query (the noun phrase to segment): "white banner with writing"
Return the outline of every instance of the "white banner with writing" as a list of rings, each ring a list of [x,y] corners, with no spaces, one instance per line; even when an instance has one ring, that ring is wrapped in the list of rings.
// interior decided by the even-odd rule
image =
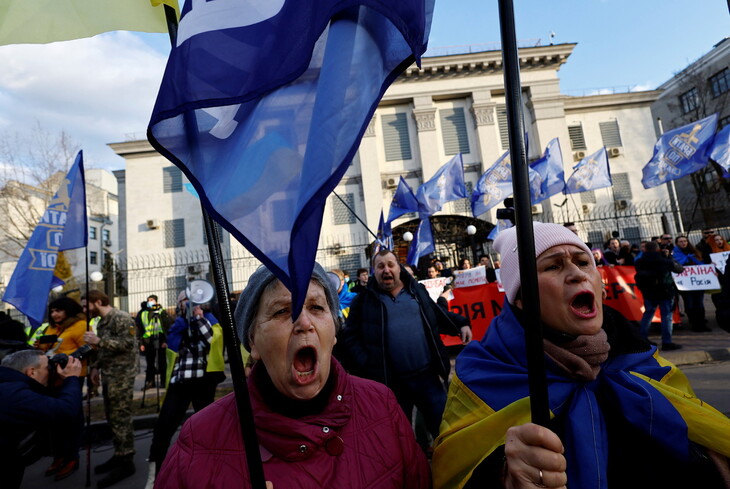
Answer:
[[[725,269],[728,259],[730,255],[730,251],[724,251],[726,252],[712,253],[710,255],[712,262],[720,273],[725,274]]]
[[[672,273],[676,285],[679,291],[708,290],[720,289],[720,285],[715,270],[715,266],[711,264],[701,265],[685,266],[683,272],[679,274]]]
[[[438,277],[438,278],[421,280],[419,283],[423,284],[433,301],[436,302],[439,296],[443,291],[443,287],[447,284],[451,282],[451,278]]]
[[[484,266],[479,266],[465,270],[454,270],[454,288],[467,287],[486,284],[487,283],[486,274],[486,270]]]

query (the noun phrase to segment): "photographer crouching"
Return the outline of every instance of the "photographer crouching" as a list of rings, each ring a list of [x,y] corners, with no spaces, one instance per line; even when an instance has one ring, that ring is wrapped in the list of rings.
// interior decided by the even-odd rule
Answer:
[[[81,385],[79,378],[82,367],[78,358],[68,357],[65,366],[58,362],[49,362],[49,358],[38,350],[24,350],[13,353],[4,358],[0,367],[0,472],[2,476],[2,487],[16,489],[20,487],[25,468],[42,456],[45,444],[40,441],[50,437],[55,440],[64,439],[58,432],[77,425],[79,419],[83,420]],[[55,375],[61,383],[55,396],[49,388],[49,380]]]

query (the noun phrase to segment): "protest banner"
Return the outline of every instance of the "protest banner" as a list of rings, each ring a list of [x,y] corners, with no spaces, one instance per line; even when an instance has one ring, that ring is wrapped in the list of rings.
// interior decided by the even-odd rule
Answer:
[[[475,285],[482,285],[487,283],[486,270],[484,266],[478,266],[473,268],[465,270],[456,270],[453,272],[454,276],[454,288],[477,286]]]
[[[715,267],[712,263],[705,265],[699,265],[685,266],[683,272],[678,274],[672,273],[676,285],[679,291],[715,290],[720,289],[720,285],[715,271]]]
[[[445,285],[450,283],[450,278],[442,277],[431,279],[425,279],[418,282],[424,285],[429,295],[435,303],[442,292]]]
[[[730,251],[724,251],[726,252],[712,253],[710,255],[712,262],[720,273],[724,274],[727,263],[730,256]]]

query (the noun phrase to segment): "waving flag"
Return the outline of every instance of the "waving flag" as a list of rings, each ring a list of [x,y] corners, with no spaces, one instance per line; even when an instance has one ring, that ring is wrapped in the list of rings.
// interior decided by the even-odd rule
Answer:
[[[417,191],[416,197],[419,207],[419,213],[423,215],[432,215],[436,212],[440,211],[445,203],[460,199],[467,197],[464,180],[463,161],[461,154],[457,154],[439,169],[431,179],[420,186]]]
[[[532,205],[537,204],[550,197],[563,191],[565,187],[562,153],[560,147],[558,138],[555,138],[548,143],[543,157],[534,162],[530,165],[531,169],[537,172],[541,178],[541,186],[539,192],[532,194]]]
[[[608,156],[604,146],[601,149],[585,158],[580,161],[573,169],[574,171],[566,183],[565,194],[578,193],[612,186],[612,182],[608,162]]]
[[[393,197],[389,211],[388,222],[391,222],[395,219],[405,214],[418,211],[418,202],[412,190],[401,175],[399,182],[399,184]]]
[[[0,5],[0,45],[29,43],[40,44],[89,37],[105,32],[119,30],[166,33],[168,29],[162,3],[178,9],[178,0],[4,0]]]
[[[82,152],[79,153],[74,163],[32,234],[16,266],[2,300],[13,305],[21,312],[27,316],[32,325],[36,327],[42,323],[46,309],[49,289],[65,283],[60,278],[54,275],[57,263],[61,263],[59,252],[86,246],[88,238],[87,226],[85,184]]]
[[[291,290],[296,315],[301,309],[313,267],[326,198],[347,169],[379,101],[389,84],[425,51],[434,0],[405,0],[386,4],[376,0],[271,0],[267,2],[244,2],[237,0],[190,0],[183,7],[176,43],[172,50],[149,125],[148,138],[154,147],[183,171],[195,187],[209,213],[261,261]]]
[[[714,140],[710,153],[710,158],[722,167],[725,171],[725,173],[730,172],[730,124],[716,134]]]
[[[375,248],[374,253],[375,254],[384,249],[393,250],[394,246],[392,234],[391,226],[389,221],[385,221],[383,212],[381,209],[379,224],[376,235],[377,236]]]
[[[462,154],[457,154],[439,169],[431,179],[419,186],[416,196],[420,221],[418,230],[410,247],[407,262],[415,266],[421,256],[435,251],[432,232],[429,217],[442,209],[445,203],[467,197],[464,181],[463,163]]]
[[[717,113],[701,120],[664,133],[655,144],[653,156],[642,170],[643,175],[642,182],[643,186],[648,189],[695,172],[703,168],[708,162],[710,149],[716,129],[718,118]]]
[[[471,204],[474,217],[483,214],[493,207],[503,202],[503,200],[511,196],[513,192],[511,172],[511,163],[509,155],[509,151],[507,151],[480,177],[474,190],[471,197]]]

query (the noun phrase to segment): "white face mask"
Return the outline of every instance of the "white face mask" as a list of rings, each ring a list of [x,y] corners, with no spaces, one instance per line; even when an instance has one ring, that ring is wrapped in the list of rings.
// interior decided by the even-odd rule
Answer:
[[[150,309],[151,308],[156,305],[156,302],[152,301],[148,301],[147,305]]]

